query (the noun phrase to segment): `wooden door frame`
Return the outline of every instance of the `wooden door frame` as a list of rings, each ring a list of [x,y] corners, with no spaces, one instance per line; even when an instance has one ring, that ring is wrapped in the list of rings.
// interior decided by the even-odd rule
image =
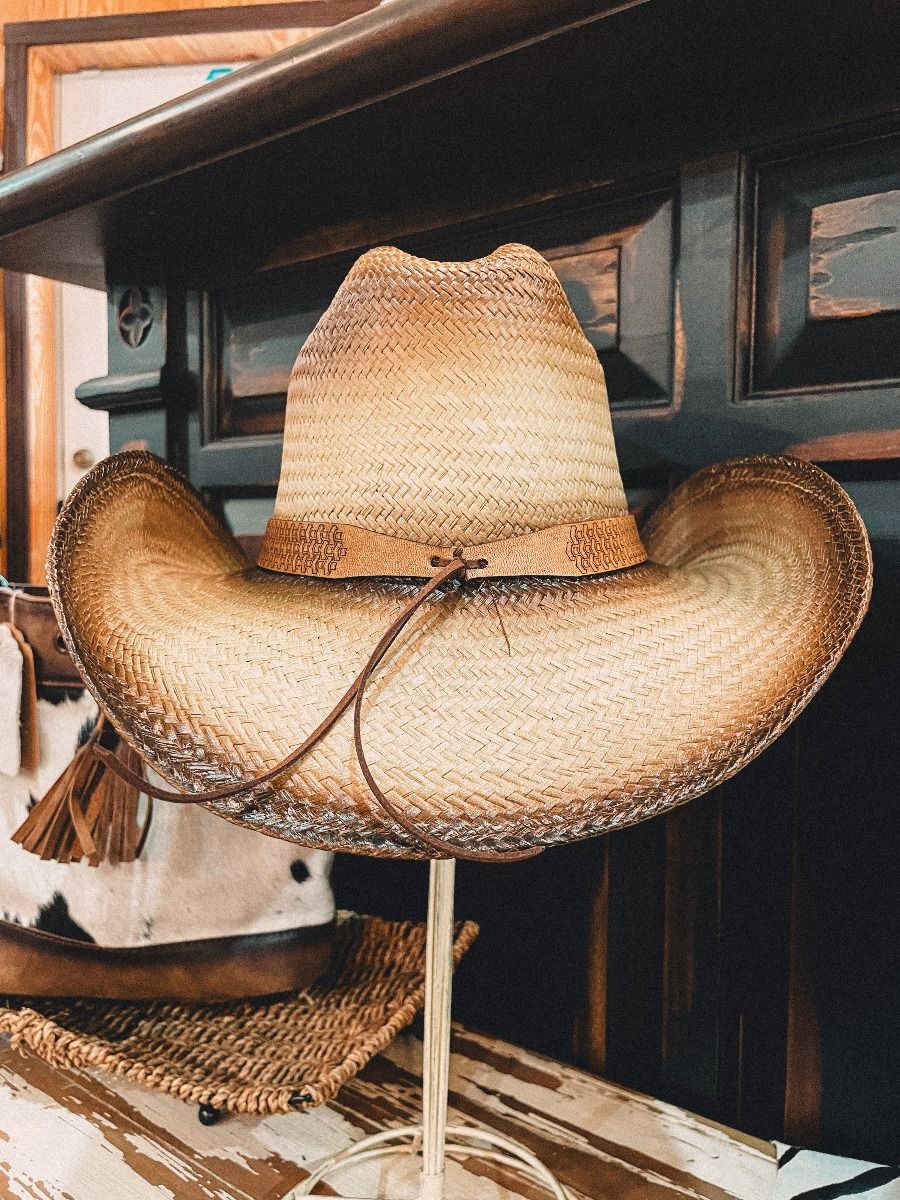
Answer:
[[[5,174],[39,160],[56,150],[56,76],[81,70],[180,65],[213,61],[255,61],[314,35],[317,31],[374,7],[378,0],[288,0],[282,3],[15,23],[4,26],[5,62],[3,164]],[[43,582],[44,559],[57,508],[57,439],[58,283],[42,277],[7,272],[2,283],[5,343],[5,375],[0,388],[0,408],[6,407],[0,435],[5,477],[0,474],[5,500],[5,529],[0,524],[0,565],[14,580]]]

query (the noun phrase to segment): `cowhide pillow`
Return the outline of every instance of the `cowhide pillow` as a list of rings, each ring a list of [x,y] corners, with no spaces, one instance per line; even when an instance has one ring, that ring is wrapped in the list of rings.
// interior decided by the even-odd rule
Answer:
[[[90,866],[85,862],[65,865],[40,860],[10,840],[31,806],[60,774],[93,726],[97,708],[88,694],[55,702],[38,700],[41,763],[37,772],[0,777],[0,915],[5,921],[106,947],[145,947],[157,944],[265,933],[325,925],[334,918],[335,905],[330,883],[331,853],[308,850],[236,827],[198,807],[156,803],[150,832],[141,858],[131,864]]]

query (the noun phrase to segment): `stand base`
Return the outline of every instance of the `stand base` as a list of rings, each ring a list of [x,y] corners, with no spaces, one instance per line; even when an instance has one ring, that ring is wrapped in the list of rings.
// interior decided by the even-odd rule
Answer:
[[[463,1126],[449,1126],[445,1128],[446,1139],[445,1152],[490,1160],[524,1172],[554,1200],[571,1200],[571,1194],[530,1151],[516,1142],[489,1131]],[[337,1170],[390,1155],[418,1155],[421,1145],[424,1127],[417,1125],[380,1132],[365,1138],[323,1162],[292,1195],[297,1197],[310,1195],[315,1187],[329,1175]],[[421,1200],[436,1200],[443,1196],[443,1174],[429,1177],[422,1172],[419,1196]],[[396,1142],[408,1142],[408,1145],[392,1145]]]
[[[444,1200],[445,1153],[454,1152],[495,1162],[521,1170],[556,1200],[571,1200],[568,1192],[528,1149],[511,1140],[487,1130],[461,1126],[446,1127],[449,1083],[455,863],[454,859],[432,860],[430,867],[425,974],[425,1035],[423,1049],[423,1124],[374,1133],[322,1163],[292,1195],[307,1196],[327,1175],[340,1168],[399,1153],[422,1156],[418,1200]],[[408,1146],[391,1144],[408,1141]]]

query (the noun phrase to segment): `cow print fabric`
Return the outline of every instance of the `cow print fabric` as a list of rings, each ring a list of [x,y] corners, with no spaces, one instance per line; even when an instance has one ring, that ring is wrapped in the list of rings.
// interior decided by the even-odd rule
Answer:
[[[841,1200],[852,1197],[856,1200],[900,1200],[900,1167],[893,1165],[880,1165],[831,1155],[776,1143],[778,1155],[778,1171],[772,1200]]]
[[[45,694],[38,702],[41,760],[38,772],[0,775],[0,912],[5,920],[75,939],[116,948],[277,931],[326,924],[334,915],[335,905],[330,883],[332,854],[303,848],[236,827],[203,809],[157,802],[148,839],[140,861],[116,866],[43,862],[10,840],[28,811],[63,770],[93,726],[97,709],[89,694],[73,690],[54,701]]]

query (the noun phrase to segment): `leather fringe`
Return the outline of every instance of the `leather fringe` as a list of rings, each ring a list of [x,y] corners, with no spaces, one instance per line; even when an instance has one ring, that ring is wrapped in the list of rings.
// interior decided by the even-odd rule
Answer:
[[[152,815],[152,799],[147,796],[144,820],[139,822],[140,790],[108,769],[96,751],[101,745],[135,776],[143,778],[143,764],[139,755],[123,742],[101,714],[89,738],[41,800],[36,803],[22,824],[12,835],[12,840],[42,859],[68,863],[86,858],[92,867],[105,860],[114,865],[133,861],[139,857],[145,843]]]

